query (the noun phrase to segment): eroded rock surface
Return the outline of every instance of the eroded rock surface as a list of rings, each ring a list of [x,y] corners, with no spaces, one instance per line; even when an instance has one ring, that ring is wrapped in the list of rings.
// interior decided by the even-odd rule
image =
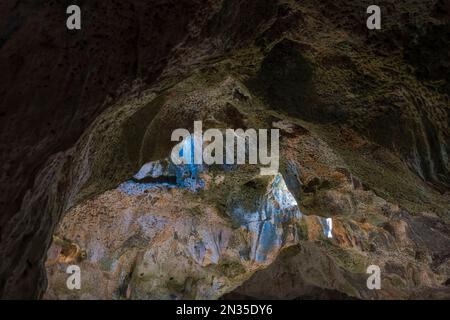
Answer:
[[[6,298],[142,299],[147,298],[308,298],[373,299],[449,298],[450,258],[450,142],[448,42],[449,6],[447,0],[379,1],[384,13],[382,31],[368,32],[365,25],[367,1],[275,1],[271,0],[157,1],[128,0],[111,2],[91,1],[86,5],[87,20],[82,33],[69,33],[59,27],[62,4],[9,1],[0,4],[0,57],[0,104],[2,181],[0,231],[0,296]],[[197,119],[207,128],[279,128],[281,137],[280,175],[262,178],[256,166],[179,168],[170,166],[171,134],[175,128],[191,129]],[[80,264],[84,278],[80,292],[67,290],[65,269],[71,264]],[[367,290],[367,266],[378,265],[382,273],[382,290]]]
[[[193,195],[187,190],[148,187],[141,195],[129,195],[119,190],[109,191],[69,211],[61,223],[55,234],[56,239],[61,238],[76,244],[87,256],[79,259],[56,240],[50,249],[47,264],[49,280],[48,298],[101,298],[168,299],[191,298],[216,299],[233,289],[257,270],[271,263],[281,249],[298,241],[297,225],[301,217],[300,211],[294,202],[285,201],[295,201],[285,186],[280,175],[260,181],[261,189],[253,191],[260,204],[259,211],[252,212],[241,208],[234,209],[231,216],[224,216],[213,206],[204,204],[200,195]],[[67,291],[65,268],[72,263],[78,264],[83,272],[83,288],[79,291]],[[216,177],[209,176],[205,178],[220,187],[223,182]],[[254,205],[246,202],[240,205]]]

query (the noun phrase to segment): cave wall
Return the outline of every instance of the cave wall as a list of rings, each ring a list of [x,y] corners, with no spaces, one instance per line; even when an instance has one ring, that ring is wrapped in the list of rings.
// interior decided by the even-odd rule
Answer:
[[[67,198],[58,191],[72,184],[64,175],[74,164],[62,159],[61,153],[67,154],[86,130],[102,112],[125,96],[136,94],[146,88],[175,83],[197,68],[209,67],[208,59],[220,59],[236,50],[254,50],[248,61],[238,61],[232,71],[241,75],[254,93],[276,110],[310,121],[338,125],[345,124],[371,140],[389,149],[406,162],[414,173],[444,194],[449,188],[449,120],[447,51],[439,49],[439,59],[434,59],[432,36],[442,40],[442,48],[448,47],[448,1],[382,1],[381,6],[387,10],[385,29],[381,33],[368,34],[363,22],[368,1],[305,1],[300,4],[294,1],[245,1],[237,0],[215,1],[77,1],[83,8],[83,32],[70,32],[65,29],[65,11],[68,1],[32,1],[8,0],[0,4],[0,149],[2,168],[1,174],[0,217],[0,296],[6,298],[35,298],[41,296],[46,285],[43,258],[50,243],[52,231],[66,207]],[[30,196],[28,191],[42,184],[41,192]],[[52,171],[41,171],[49,163],[55,163]],[[291,72],[272,74],[285,69]],[[49,183],[54,193],[48,193]]]

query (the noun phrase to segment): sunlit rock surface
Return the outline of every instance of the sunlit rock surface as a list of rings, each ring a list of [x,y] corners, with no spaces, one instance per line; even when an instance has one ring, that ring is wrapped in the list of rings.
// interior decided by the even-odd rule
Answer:
[[[163,183],[142,184],[143,192],[132,192],[122,184],[117,189],[109,191],[70,210],[65,216],[55,234],[55,239],[64,239],[67,244],[76,243],[85,256],[70,256],[61,241],[54,241],[47,260],[47,270],[49,277],[49,287],[46,298],[77,298],[81,299],[98,298],[141,298],[162,299],[197,298],[215,299],[232,290],[257,270],[270,264],[282,248],[299,242],[298,225],[302,216],[295,200],[287,188],[281,175],[262,179],[255,177],[259,187],[253,191],[259,204],[258,211],[249,211],[243,207],[254,203],[241,203],[242,207],[233,207],[227,217],[220,214],[214,206],[204,204],[192,190]],[[78,263],[83,273],[83,285],[80,291],[67,291],[64,270],[70,263]],[[147,176],[155,177],[164,171],[160,163],[144,165],[134,177],[142,179]],[[205,179],[209,173],[204,173]],[[210,192],[207,188],[204,193]]]
[[[251,245],[249,253],[249,257],[258,262],[264,263],[270,257],[274,258],[287,239],[297,240],[297,234],[296,223],[302,216],[296,201],[288,189],[281,175],[276,175],[269,184],[266,192],[254,209],[250,211],[243,206],[249,205],[246,202],[238,203],[231,210],[230,214],[234,223],[248,230],[251,237]]]
[[[216,299],[231,291],[258,270],[271,264],[283,248],[296,244],[308,237],[301,229],[306,227],[309,221],[304,221],[296,200],[287,187],[282,175],[261,176],[252,172],[259,172],[258,167],[250,169],[245,167],[230,171],[224,166],[208,167],[191,163],[176,165],[169,159],[145,163],[132,178],[122,183],[116,188],[83,202],[67,212],[55,233],[53,243],[49,251],[46,264],[49,283],[46,298],[101,299],[120,299],[125,298],[144,299],[179,299],[183,298]],[[66,286],[65,268],[72,263],[79,265],[83,273],[83,285],[80,291],[69,291]],[[220,212],[216,204],[204,200],[218,189],[231,189],[239,192],[239,197],[232,192],[227,195],[225,211]],[[311,239],[323,239],[332,232],[320,217],[312,217],[320,231],[316,234],[310,233]],[[180,155],[193,160],[193,140],[189,137],[181,142]],[[246,182],[239,179],[246,176]]]
[[[203,80],[195,77],[179,84],[165,100],[152,95],[137,99],[109,110],[79,142],[75,149],[59,158],[65,159],[76,155],[69,172],[51,163],[46,176],[60,178],[65,172],[70,178],[69,192],[64,195],[65,213],[55,230],[52,244],[48,252],[46,263],[48,286],[45,297],[63,299],[160,299],[241,297],[262,298],[381,298],[448,297],[446,285],[450,270],[447,257],[449,245],[448,227],[438,215],[443,215],[448,205],[446,198],[431,191],[387,151],[378,157],[383,161],[392,161],[392,169],[380,168],[365,151],[375,148],[362,138],[351,142],[334,140],[337,134],[328,127],[326,131],[270,113],[257,103],[244,85],[232,77],[225,77],[213,86],[191,91],[189,83]],[[193,120],[200,118],[214,126],[235,128],[239,126],[280,128],[281,137],[280,174],[273,176],[260,176],[258,166],[176,166],[168,159],[172,148],[162,141],[170,138],[171,131],[158,124],[179,118],[180,114]],[[410,198],[398,198],[402,206],[392,203],[393,196],[379,191],[380,185],[365,174],[368,163],[371,170],[388,181],[390,174],[402,177],[403,187],[409,189],[411,184],[420,186],[423,198],[433,199],[437,214],[430,213],[425,205],[418,216],[414,216]],[[148,123],[141,131],[141,141],[134,147],[136,136],[126,139],[130,125],[134,125],[142,111],[156,107],[160,110]],[[367,266],[379,265],[385,275],[382,290],[372,291],[366,287]],[[66,268],[71,264],[79,264],[83,275],[82,290],[68,290]],[[191,142],[187,141],[185,151],[184,155],[192,156]],[[234,118],[220,118],[223,113],[232,113]],[[254,108],[259,108],[258,117],[251,116]],[[363,160],[351,157],[357,152]],[[183,127],[177,121],[172,128]],[[111,138],[107,141],[101,138],[106,135]],[[125,114],[119,122],[118,114]]]

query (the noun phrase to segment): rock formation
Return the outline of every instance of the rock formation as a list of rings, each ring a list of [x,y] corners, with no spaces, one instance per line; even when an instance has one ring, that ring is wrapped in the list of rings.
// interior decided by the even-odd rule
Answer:
[[[79,1],[83,14],[83,28],[79,31],[65,30],[65,4],[58,2],[7,1],[0,5],[0,133],[1,139],[0,294],[1,298],[114,299],[217,299],[221,298],[330,299],[450,299],[450,171],[449,2],[445,0],[379,0],[383,12],[382,30],[366,30],[367,1],[215,0],[173,0]],[[280,174],[262,177],[256,165],[233,166],[177,167],[170,162],[171,134],[177,128],[190,129],[198,119],[208,128],[280,129]],[[82,269],[82,290],[68,290],[66,268],[74,263]],[[370,264],[381,268],[381,290],[369,290],[366,284]]]

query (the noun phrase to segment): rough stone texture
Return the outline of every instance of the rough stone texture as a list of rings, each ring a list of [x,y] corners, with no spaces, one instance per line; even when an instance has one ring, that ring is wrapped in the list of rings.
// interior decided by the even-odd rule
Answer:
[[[47,264],[49,283],[46,298],[88,298],[175,299],[216,299],[249,277],[252,273],[273,261],[280,249],[295,242],[298,237],[296,225],[301,217],[298,208],[291,215],[288,208],[280,210],[281,204],[276,197],[277,179],[272,177],[270,184],[255,192],[261,205],[258,209],[274,206],[272,210],[254,213],[250,211],[238,211],[231,217],[223,217],[216,208],[203,202],[201,195],[194,197],[187,191],[160,189],[148,190],[141,195],[127,195],[117,190],[107,192],[68,212],[56,232],[56,238],[71,239],[80,250],[76,251],[66,250],[67,244],[55,241],[50,249]],[[75,262],[83,271],[83,285],[80,291],[67,290],[65,268]],[[214,177],[208,177],[220,187],[222,182]],[[85,259],[79,256],[85,251]]]
[[[65,30],[65,1],[5,1],[0,3],[0,134],[1,138],[0,297],[5,298],[36,298],[44,296],[80,298],[217,297],[289,298],[448,298],[449,260],[450,175],[449,54],[449,2],[445,0],[378,1],[383,10],[383,30],[370,32],[365,27],[366,10],[371,1],[275,1],[271,0],[175,1],[80,1],[84,14],[82,33]],[[208,187],[194,195],[183,189],[153,190],[143,197],[142,207],[131,197],[122,195],[115,188],[132,177],[146,162],[165,159],[173,144],[169,143],[170,131],[181,126],[191,129],[193,120],[203,120],[207,127],[280,128],[282,139],[281,173],[303,216],[298,238],[286,242],[263,262],[250,267],[237,250],[245,241],[230,246],[206,265],[185,253],[188,246],[164,234],[179,230],[187,240],[187,228],[207,230],[208,218],[230,235],[241,234],[233,223],[232,208],[247,201],[241,194],[261,186],[247,170],[215,176],[225,184],[207,183]],[[154,235],[164,245],[177,244],[181,251],[166,249],[163,255],[165,270],[178,263],[176,251],[185,254],[179,268],[189,264],[191,277],[181,277],[179,270],[172,280],[165,275],[151,287],[148,280],[160,274],[157,268],[145,267],[143,282],[138,282],[144,253],[158,250],[148,243]],[[88,268],[88,281],[101,281],[102,285],[72,296],[61,291],[64,267],[75,258]],[[137,246],[129,243],[120,251],[124,235],[110,234],[109,224],[94,223],[95,216],[121,228],[126,211],[130,216],[130,228],[137,238]],[[367,291],[365,268],[370,264],[379,264],[384,275],[381,291]],[[322,227],[317,217],[333,217],[333,239],[320,238]],[[204,281],[192,282],[203,274],[219,279],[223,286],[216,291]],[[230,256],[239,267],[236,277],[220,271]],[[123,254],[119,270],[106,263],[100,263],[101,244],[104,255],[114,260]],[[181,202],[200,207],[180,218]],[[146,224],[144,240],[139,238],[148,209],[156,211]],[[175,222],[173,229],[164,228],[164,218]],[[79,208],[88,208],[93,216],[82,215]],[[43,266],[54,235],[46,270]],[[90,241],[91,234],[98,234],[100,243]],[[146,202],[155,195],[157,203]]]

